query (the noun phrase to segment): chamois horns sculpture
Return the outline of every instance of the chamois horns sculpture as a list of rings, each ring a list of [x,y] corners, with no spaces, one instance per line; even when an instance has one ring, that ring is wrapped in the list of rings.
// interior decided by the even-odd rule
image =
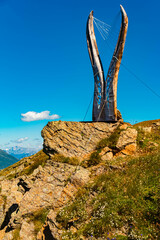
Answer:
[[[124,8],[120,5],[122,17],[122,20],[118,39],[109,68],[106,80],[105,81],[104,72],[97,45],[94,31],[93,20],[93,11],[90,12],[87,23],[86,33],[88,49],[89,54],[93,70],[94,78],[94,98],[93,102],[92,121],[98,121],[113,122],[117,121],[117,88],[118,76],[121,62],[125,43],[127,33],[128,25],[128,18]]]

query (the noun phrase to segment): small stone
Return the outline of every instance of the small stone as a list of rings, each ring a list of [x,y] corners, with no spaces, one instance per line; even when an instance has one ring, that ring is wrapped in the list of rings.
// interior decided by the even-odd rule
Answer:
[[[112,152],[108,152],[102,156],[101,159],[104,161],[111,160],[113,157],[113,153]]]
[[[106,172],[106,170],[105,166],[101,166],[97,168],[95,174],[97,176],[98,176]]]
[[[150,145],[156,147],[160,146],[159,145],[158,143],[153,142],[149,142]]]
[[[109,152],[113,152],[112,151],[109,147],[104,147],[106,148],[103,148],[99,155],[102,156]]]
[[[77,229],[73,226],[71,226],[70,229],[71,232],[73,233],[77,232]]]
[[[124,150],[120,151],[125,155],[131,155],[135,154],[136,150],[136,145],[134,142],[133,144],[127,145]]]
[[[151,125],[155,126],[160,126],[160,121],[158,122],[156,122]]]

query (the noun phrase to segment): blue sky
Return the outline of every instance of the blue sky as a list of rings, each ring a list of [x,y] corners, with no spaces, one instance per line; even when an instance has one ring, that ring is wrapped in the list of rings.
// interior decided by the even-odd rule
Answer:
[[[38,113],[45,111],[50,111],[50,115],[56,114],[61,116],[61,120],[72,121],[78,121],[83,120],[86,111],[93,94],[93,75],[87,49],[86,38],[86,24],[87,18],[91,10],[94,10],[94,16],[111,25],[115,23],[114,32],[119,29],[120,19],[120,9],[119,5],[122,4],[126,11],[129,18],[129,26],[125,48],[122,63],[135,73],[135,74],[160,95],[159,59],[160,47],[160,13],[159,15],[160,2],[157,0],[150,1],[146,0],[135,0],[123,1],[115,0],[111,1],[105,0],[83,0],[79,1],[63,0],[0,0],[0,72],[1,92],[0,97],[1,107],[0,130],[0,148],[13,145],[13,141],[17,142],[17,139],[25,139],[23,146],[39,147],[41,138],[40,133],[43,127],[47,124],[48,120],[43,120],[27,122],[21,120],[21,115],[31,111]],[[160,99],[151,92],[121,65],[119,76],[118,87],[118,109],[120,110],[125,121],[133,122],[160,118],[160,110],[159,112]],[[98,46],[106,75],[112,54],[108,48],[106,43],[95,29]],[[86,120],[91,120],[92,116],[92,105],[90,108]],[[108,43],[115,46],[116,40],[108,39]]]

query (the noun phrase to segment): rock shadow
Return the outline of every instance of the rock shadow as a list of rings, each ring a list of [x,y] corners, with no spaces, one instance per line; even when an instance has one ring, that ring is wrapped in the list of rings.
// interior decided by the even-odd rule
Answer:
[[[48,225],[47,225],[44,230],[43,232],[44,236],[43,234],[42,240],[56,240],[53,236],[50,229]]]
[[[13,204],[8,210],[6,213],[4,220],[0,228],[0,230],[4,229],[9,223],[11,218],[12,213],[16,211],[17,213],[19,209],[19,208],[18,204]],[[10,229],[6,229],[6,232],[10,231],[8,230]]]

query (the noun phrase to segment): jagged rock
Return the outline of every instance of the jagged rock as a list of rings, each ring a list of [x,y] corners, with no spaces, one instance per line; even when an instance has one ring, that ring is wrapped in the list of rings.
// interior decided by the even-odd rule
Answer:
[[[53,161],[52,166],[47,165],[42,169],[38,171],[36,171],[37,173],[37,178],[33,184],[31,189],[25,194],[20,204],[20,211],[22,215],[29,213],[27,212],[32,212],[36,211],[41,208],[44,208],[50,205],[57,205],[61,203],[58,201],[61,195],[67,180],[72,174],[75,170],[76,167],[74,166],[61,163],[54,163]],[[32,174],[35,176],[35,173]]]
[[[7,209],[11,208],[9,207],[16,203],[19,204],[21,201],[23,197],[23,194],[18,190],[18,186],[17,184],[19,180],[17,179],[11,181],[9,180],[5,180],[1,182],[1,193],[3,196],[7,196],[6,199],[6,204],[5,202],[6,208]]]
[[[7,180],[3,180],[2,182],[1,180],[1,195],[5,196],[8,195],[9,195],[11,189],[12,181]]]
[[[8,181],[9,180],[3,181],[2,186],[2,193],[7,195],[6,200],[6,206],[5,215],[3,214],[1,226],[2,229],[14,229],[19,226],[21,239],[34,239],[34,227],[33,223],[29,222],[29,215],[41,209],[45,209],[48,207],[55,208],[54,213],[68,202],[67,201],[73,198],[79,187],[80,187],[89,181],[90,177],[89,178],[90,172],[82,167],[78,167],[64,163],[59,163],[50,161],[45,167],[40,166],[29,176],[23,176],[19,178]],[[49,234],[49,229],[50,229],[52,235],[53,222],[48,221],[48,230],[44,228],[44,234]],[[5,234],[6,240],[9,235]],[[2,199],[2,208],[3,206],[3,197]],[[3,207],[0,211],[3,212]],[[36,179],[33,181],[30,179]],[[19,189],[20,186],[23,189]],[[2,234],[1,230],[0,234]]]
[[[53,239],[59,240],[61,239],[62,229],[61,231],[61,226],[56,222],[56,218],[57,212],[52,210],[51,210],[48,215],[47,218],[47,222],[50,230],[53,237]]]
[[[64,188],[58,201],[60,204],[57,205],[56,204],[54,212],[53,210],[50,211],[47,217],[47,222],[52,235],[54,238],[52,239],[55,239],[60,240],[61,238],[62,230],[61,230],[59,225],[56,221],[56,218],[57,212],[64,204],[68,202],[68,200],[73,198],[79,187],[83,186],[85,184],[89,181],[90,177],[89,178],[90,173],[88,170],[81,168],[83,167],[78,167],[78,169],[74,172],[70,178],[68,183]]]
[[[33,222],[28,223],[27,221],[23,220],[21,227],[20,234],[20,238],[24,240],[34,240],[35,238],[34,230],[34,226]]]
[[[118,109],[117,112],[117,120],[121,120],[122,119],[122,115],[120,111]]]
[[[17,184],[19,188],[17,189],[23,194],[24,194],[31,189],[33,182],[32,181],[28,181],[30,180],[25,178],[27,177],[21,177],[20,179],[19,177],[19,182]]]
[[[50,122],[43,128],[42,133],[42,137],[44,138],[44,142],[43,146],[46,153],[51,156],[56,152],[61,154],[67,157],[78,157],[83,158],[88,152],[92,152],[94,149],[97,143],[102,139],[110,136],[116,128],[120,125],[121,121],[115,123],[93,122],[76,122],[56,121],[54,122]]]
[[[123,123],[119,128],[122,130],[126,130],[127,128],[133,126],[131,124],[127,123]]]
[[[48,224],[46,224],[37,235],[37,236],[36,240],[44,240],[42,239],[47,240],[56,240],[55,237],[53,237],[50,227]]]
[[[154,127],[159,127],[160,125],[160,121],[156,122],[151,125]]]
[[[71,177],[71,183],[72,183],[77,187],[82,186],[88,182],[89,181],[89,177],[90,173],[87,169],[83,169],[82,167],[78,167],[77,171],[73,173],[73,175]]]
[[[134,143],[128,145],[127,146],[115,155],[115,157],[123,157],[133,155],[135,154],[137,145]]]
[[[6,235],[1,235],[4,237],[0,238],[0,239],[5,240],[13,240],[13,237],[12,232],[3,233]]]
[[[101,156],[101,159],[105,161],[110,160],[113,158],[113,154],[111,149],[107,147],[105,147],[101,152],[99,155]]]
[[[137,130],[133,128],[127,128],[127,129],[121,132],[116,147],[121,150],[122,149],[126,147],[128,145],[132,144],[136,144],[137,134]]]
[[[129,127],[125,129],[125,130],[120,133],[120,136],[117,143],[116,148],[120,150],[115,156],[116,157],[122,157],[133,155],[135,154],[137,145],[136,143],[137,135],[137,130],[133,128]]]
[[[57,213],[70,201],[74,200],[78,189],[90,181],[91,173],[95,176],[102,174],[108,171],[116,169],[114,165],[109,166],[110,170],[103,161],[97,165],[87,169],[80,166],[75,166],[65,163],[59,162],[55,162],[55,158],[49,158],[45,155],[47,158],[45,165],[40,165],[29,175],[18,174],[18,167],[22,173],[24,173],[23,169],[25,164],[30,164],[26,166],[32,167],[32,157],[24,159],[17,168],[12,168],[12,176],[6,180],[5,177],[1,178],[0,217],[1,228],[0,233],[0,239],[12,239],[15,229],[19,229],[20,238],[30,240],[54,239],[61,240],[63,231],[60,226],[56,221]],[[135,129],[130,128],[128,124],[122,124],[122,122],[112,123],[89,123],[61,122],[49,122],[42,132],[42,136],[44,137],[44,148],[48,155],[52,157],[55,152],[71,157],[76,157],[85,159],[85,155],[89,160],[88,156],[95,151],[97,143],[104,138],[108,137],[117,129],[118,125],[122,131],[117,144],[117,148],[120,154],[124,156],[131,154],[136,150],[136,139],[137,133]],[[36,237],[34,222],[31,216],[43,209],[47,211],[48,215],[44,224]],[[112,160],[113,156],[112,149],[105,147],[100,154],[102,161]],[[72,232],[77,230],[73,227],[71,228]],[[37,162],[33,161],[33,167],[35,163]]]

